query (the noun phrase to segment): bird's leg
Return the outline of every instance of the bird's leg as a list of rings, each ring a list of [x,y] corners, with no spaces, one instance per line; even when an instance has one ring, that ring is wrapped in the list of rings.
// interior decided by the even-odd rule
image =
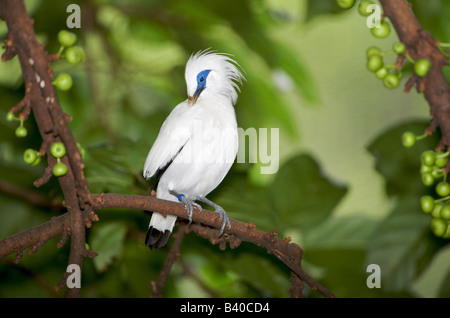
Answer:
[[[184,204],[186,209],[188,213],[189,225],[192,221],[193,207],[195,206],[200,212],[202,211],[202,207],[198,204],[193,201],[194,200],[189,200],[185,195],[177,192],[173,190],[169,190],[169,193],[177,197],[180,202]]]
[[[223,218],[223,224],[221,228],[219,236],[223,234],[225,227],[225,225],[228,225],[228,228],[231,228],[231,226],[229,218],[226,212],[222,207],[218,205],[206,198],[201,196],[198,196],[197,199],[198,200],[207,204],[215,209],[215,213],[216,212],[220,214],[220,219],[218,220],[222,220]]]

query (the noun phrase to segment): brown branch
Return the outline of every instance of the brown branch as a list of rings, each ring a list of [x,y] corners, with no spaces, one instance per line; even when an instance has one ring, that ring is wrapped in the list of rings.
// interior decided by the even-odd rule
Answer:
[[[440,51],[438,47],[438,42],[427,32],[423,29],[417,20],[409,4],[406,0],[380,0],[385,15],[389,18],[395,29],[400,40],[405,45],[407,53],[415,60],[427,58],[432,64],[430,71],[422,78],[415,75],[407,83],[405,87],[405,91],[409,91],[415,83],[419,92],[423,92],[425,97],[429,104],[432,117],[433,126],[439,126],[442,133],[442,143],[437,147],[449,149],[450,143],[450,87],[447,83],[442,69],[444,65],[449,65],[449,60]],[[447,164],[446,170],[450,171],[450,166]]]
[[[8,55],[2,59],[8,58],[13,54],[17,54],[21,66],[26,88],[26,94],[23,105],[30,105],[37,123],[39,131],[47,148],[48,167],[44,178],[38,180],[37,184],[41,185],[43,181],[48,181],[49,169],[57,161],[50,155],[49,146],[56,141],[62,141],[67,149],[67,155],[60,160],[68,167],[68,173],[64,176],[58,178],[65,200],[69,215],[69,224],[71,236],[71,247],[69,259],[69,264],[76,264],[82,267],[82,263],[85,252],[85,225],[82,211],[89,211],[90,194],[88,190],[88,183],[84,177],[83,170],[84,165],[75,140],[67,124],[66,117],[60,106],[51,78],[54,75],[49,63],[49,56],[37,39],[33,27],[33,22],[26,10],[23,0],[1,0],[0,5],[0,16],[5,20],[8,30],[8,38],[5,44]],[[66,295],[70,297],[80,295],[80,289],[68,289]],[[24,112],[20,115],[22,119],[28,117],[29,109],[24,108]]]
[[[289,239],[280,239],[276,237],[276,232],[264,232],[258,229],[252,224],[230,219],[231,228],[227,228],[222,236],[218,236],[222,223],[218,213],[206,210],[199,212],[195,208],[192,218],[194,223],[190,225],[188,229],[209,240],[214,244],[219,244],[221,248],[225,248],[227,241],[232,249],[237,247],[241,241],[249,242],[266,249],[268,253],[272,254],[289,267],[291,271],[314,290],[326,297],[335,297],[332,293],[308,275],[301,267],[302,250],[297,244],[291,243]],[[108,193],[110,194],[92,194],[92,208],[96,211],[107,208],[120,208],[153,211],[163,214],[170,214],[184,219],[188,219],[185,207],[179,203],[158,199],[153,196],[144,196]],[[71,222],[69,214],[64,214],[34,228],[15,234],[0,241],[0,259],[12,253],[20,253],[28,247],[43,243],[52,238],[61,235],[61,240],[66,240],[67,232]],[[92,216],[84,215],[84,220],[88,219]],[[84,248],[80,253],[86,256]]]
[[[316,290],[325,297],[335,297],[333,294],[303,271],[301,267],[302,249],[296,244],[275,237],[276,233],[274,232],[267,233],[257,229],[251,224],[232,219],[230,219],[231,228],[226,228],[223,236],[225,237],[230,234],[238,237],[240,241],[245,241],[266,249],[268,253],[273,254],[288,267],[314,290]],[[151,211],[156,211],[160,213],[174,215],[183,219],[187,219],[186,211],[183,205],[179,203],[163,200],[150,196],[143,196],[120,194],[106,193],[108,194],[92,195],[92,205],[95,210],[106,208],[120,208],[135,209]],[[222,226],[222,222],[218,213],[205,210],[198,212],[195,208],[191,219],[196,222],[218,229]],[[224,239],[218,237],[218,230],[210,232],[220,241]],[[211,235],[207,237],[214,239]]]
[[[290,279],[291,281],[291,285],[289,289],[292,298],[304,298],[303,291],[303,287],[304,289],[303,283],[299,276],[292,272],[291,273]]]
[[[5,238],[0,241],[0,259],[12,253],[19,253],[28,248],[37,244],[44,243],[50,239],[59,235],[62,234],[69,225],[69,218],[67,213],[60,216],[52,218],[45,223],[12,235]]]

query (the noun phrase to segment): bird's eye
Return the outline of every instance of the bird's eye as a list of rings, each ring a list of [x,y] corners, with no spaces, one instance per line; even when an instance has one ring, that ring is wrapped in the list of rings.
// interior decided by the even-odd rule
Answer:
[[[200,86],[200,83],[203,87],[205,85],[207,77],[208,77],[208,75],[211,71],[209,70],[205,70],[201,72],[197,75],[197,82]]]

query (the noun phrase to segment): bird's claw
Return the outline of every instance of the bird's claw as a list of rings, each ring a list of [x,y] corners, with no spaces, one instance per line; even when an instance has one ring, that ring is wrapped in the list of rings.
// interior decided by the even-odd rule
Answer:
[[[194,202],[194,201],[187,199],[184,195],[181,199],[181,201],[185,206],[186,210],[188,213],[189,225],[192,221],[193,209],[195,206],[199,211],[200,212],[202,211],[202,207],[197,203]]]
[[[220,231],[219,235],[220,237],[223,233],[226,225],[228,225],[228,228],[231,228],[231,226],[229,218],[226,212],[222,207],[218,206],[215,210],[215,212],[219,213],[220,217],[219,216],[219,220],[222,220],[223,218],[223,223],[221,228]]]

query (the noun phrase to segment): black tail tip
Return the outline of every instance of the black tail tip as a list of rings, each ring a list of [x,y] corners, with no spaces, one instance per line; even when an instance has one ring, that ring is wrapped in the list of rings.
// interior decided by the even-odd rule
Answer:
[[[150,226],[147,232],[145,240],[145,245],[149,247],[152,250],[158,249],[163,247],[166,245],[171,232],[170,230],[166,230],[163,232],[154,228],[154,227]]]

